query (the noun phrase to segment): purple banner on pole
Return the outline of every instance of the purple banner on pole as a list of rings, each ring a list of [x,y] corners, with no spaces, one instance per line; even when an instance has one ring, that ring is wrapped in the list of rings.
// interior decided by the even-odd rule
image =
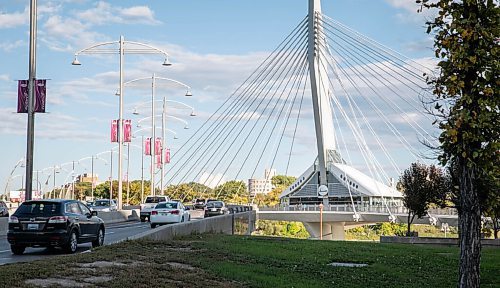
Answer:
[[[28,111],[28,80],[19,80],[18,83],[18,98],[17,113],[27,113]]]
[[[46,99],[46,81],[47,80],[44,79],[40,80],[35,80],[35,103],[34,112],[45,113]]]

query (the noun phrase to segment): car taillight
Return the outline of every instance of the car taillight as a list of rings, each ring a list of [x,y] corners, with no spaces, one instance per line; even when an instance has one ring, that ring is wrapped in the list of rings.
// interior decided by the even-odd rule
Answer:
[[[48,223],[66,223],[68,221],[68,217],[66,216],[54,216],[49,219]]]
[[[176,215],[179,215],[180,211],[178,210],[174,210],[169,213]]]
[[[156,215],[159,213],[157,211],[153,211],[152,210],[151,215]]]
[[[19,223],[19,219],[15,216],[10,216],[8,222],[11,223]]]

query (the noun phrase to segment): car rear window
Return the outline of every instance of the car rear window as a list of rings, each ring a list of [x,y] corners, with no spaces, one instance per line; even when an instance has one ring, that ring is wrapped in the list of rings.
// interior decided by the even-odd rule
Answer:
[[[110,201],[108,200],[97,200],[94,205],[97,206],[110,206]]]
[[[166,201],[166,198],[164,197],[147,197],[145,203],[157,203]]]
[[[223,207],[223,203],[219,201],[215,201],[217,202],[211,202],[207,203],[207,205],[205,206],[210,207],[221,208]]]
[[[170,202],[166,203],[161,203],[156,205],[155,209],[177,209],[178,207],[178,203],[173,202]]]
[[[29,203],[24,203],[16,210],[15,214],[19,215],[42,216],[48,216],[59,215],[60,213],[60,203],[44,202],[31,202]]]

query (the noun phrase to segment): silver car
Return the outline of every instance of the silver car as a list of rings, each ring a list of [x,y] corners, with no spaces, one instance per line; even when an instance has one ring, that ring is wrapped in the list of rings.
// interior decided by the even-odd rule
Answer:
[[[107,212],[113,211],[117,211],[117,205],[115,201],[116,200],[104,199],[98,199],[100,200],[95,200],[93,204],[90,208],[94,211]]]

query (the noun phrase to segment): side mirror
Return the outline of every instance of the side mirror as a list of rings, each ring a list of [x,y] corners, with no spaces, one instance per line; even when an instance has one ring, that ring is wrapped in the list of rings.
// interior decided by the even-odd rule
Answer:
[[[98,212],[96,211],[92,211],[90,216],[92,217],[93,216],[97,216],[98,214]]]

